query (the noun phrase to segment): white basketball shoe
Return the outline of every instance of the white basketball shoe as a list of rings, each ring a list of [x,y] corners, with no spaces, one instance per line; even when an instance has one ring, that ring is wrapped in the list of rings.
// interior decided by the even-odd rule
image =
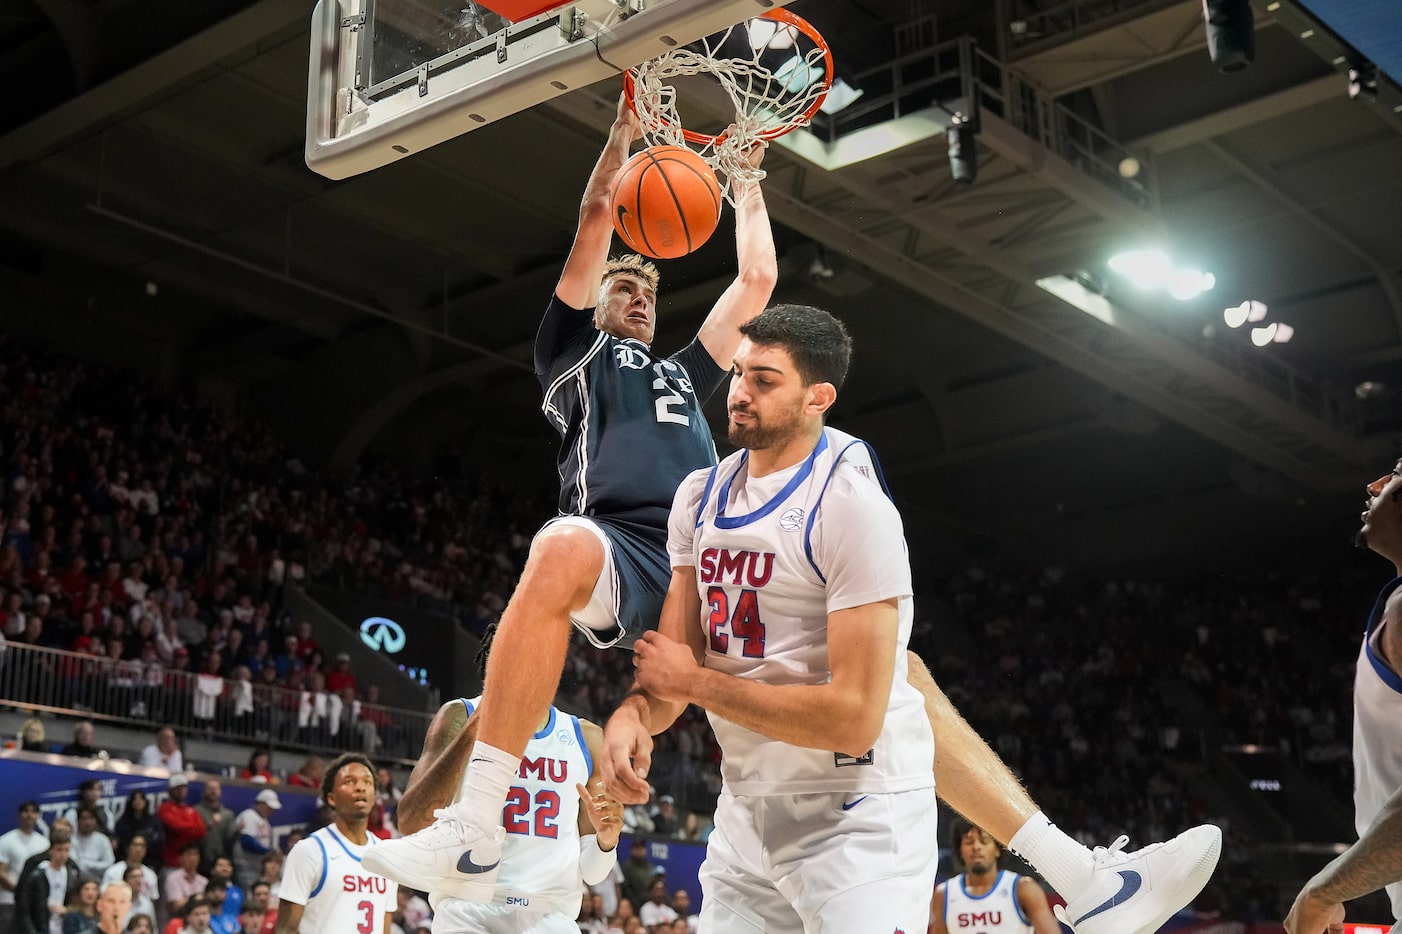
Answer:
[[[490,903],[495,892],[505,831],[500,825],[489,832],[464,822],[453,807],[434,810],[435,823],[406,837],[385,841],[368,849],[362,856],[362,865],[369,870],[408,887],[478,903]]]
[[[1130,854],[1122,851],[1129,838],[1123,835],[1108,848],[1098,847],[1092,852],[1095,864],[1090,884],[1064,906],[1055,906],[1056,916],[1078,934],[1151,934],[1173,915],[1192,901],[1210,879],[1220,857],[1221,829],[1211,824],[1195,827],[1166,842],[1149,845]]]

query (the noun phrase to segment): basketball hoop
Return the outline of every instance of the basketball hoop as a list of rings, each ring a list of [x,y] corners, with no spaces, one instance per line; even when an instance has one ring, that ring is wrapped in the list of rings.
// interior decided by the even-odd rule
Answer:
[[[746,153],[755,142],[767,142],[808,124],[825,99],[834,77],[833,59],[826,41],[810,23],[782,7],[646,62],[624,73],[624,88],[629,103],[638,117],[648,144],[686,146],[698,152],[721,177],[724,196],[733,203],[731,182],[762,180],[766,173],[750,164]],[[724,91],[734,115],[734,132],[707,133],[685,128],[678,110],[678,84],[683,86],[691,103],[712,96],[723,110],[716,91]]]

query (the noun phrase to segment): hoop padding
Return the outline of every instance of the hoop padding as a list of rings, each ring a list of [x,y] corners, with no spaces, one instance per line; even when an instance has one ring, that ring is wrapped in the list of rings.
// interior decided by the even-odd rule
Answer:
[[[786,41],[777,44],[772,37],[749,58],[720,54],[737,48],[752,49],[749,20],[686,47],[674,49],[625,73],[625,93],[639,120],[648,145],[688,146],[702,156],[721,177],[724,196],[733,204],[732,181],[754,182],[764,178],[764,171],[751,166],[746,152],[757,142],[765,143],[808,124],[825,99],[834,77],[833,58],[825,40],[810,23],[784,8],[765,12],[760,19],[773,22],[775,33]],[[734,131],[713,135],[685,129],[676,107],[677,91],[673,84],[679,77],[709,75],[724,89],[734,107]],[[742,33],[731,39],[738,28]]]

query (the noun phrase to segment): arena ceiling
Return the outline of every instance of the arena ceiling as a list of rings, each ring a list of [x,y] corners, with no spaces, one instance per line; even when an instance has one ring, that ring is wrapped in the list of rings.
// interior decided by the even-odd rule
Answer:
[[[978,138],[979,181],[953,185],[942,137],[838,170],[774,146],[766,186],[782,261],[778,299],[822,304],[846,319],[858,342],[858,360],[834,421],[877,444],[917,547],[934,562],[986,540],[1032,560],[1108,566],[1154,560],[1179,565],[1347,540],[1362,484],[1396,460],[1402,417],[1402,219],[1402,100],[1384,74],[1377,98],[1349,99],[1345,73],[1355,54],[1294,3],[1256,5],[1256,64],[1223,76],[1207,60],[1199,0],[1005,0],[796,0],[790,6],[829,35],[843,73],[857,82],[904,50],[973,35],[993,69]],[[0,318],[9,331],[157,374],[267,421],[303,456],[344,466],[369,447],[430,464],[448,448],[548,483],[553,440],[538,412],[529,341],[573,234],[579,194],[611,117],[615,84],[598,84],[362,176],[332,183],[303,164],[309,9],[303,0],[245,0],[173,5],[155,0],[0,0],[0,74],[13,92],[0,101]],[[733,272],[732,240],[722,232],[698,253],[665,266],[658,347],[683,343]],[[1105,270],[1112,253],[1155,244],[1217,276],[1214,290],[1187,304],[1133,293]],[[1260,350],[1222,323],[1222,308],[1250,299],[1264,302],[1295,339]],[[1106,293],[1115,312],[1092,317],[1037,285],[1058,275]],[[1080,159],[1077,132],[1096,156],[1134,152],[1143,170],[1129,183]]]

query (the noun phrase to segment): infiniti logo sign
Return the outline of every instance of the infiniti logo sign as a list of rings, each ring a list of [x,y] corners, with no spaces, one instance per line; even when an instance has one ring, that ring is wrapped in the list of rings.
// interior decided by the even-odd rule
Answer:
[[[395,654],[404,649],[406,642],[406,636],[402,627],[392,620],[382,617],[369,617],[360,624],[360,637],[363,643],[373,650],[382,651],[387,654]]]

